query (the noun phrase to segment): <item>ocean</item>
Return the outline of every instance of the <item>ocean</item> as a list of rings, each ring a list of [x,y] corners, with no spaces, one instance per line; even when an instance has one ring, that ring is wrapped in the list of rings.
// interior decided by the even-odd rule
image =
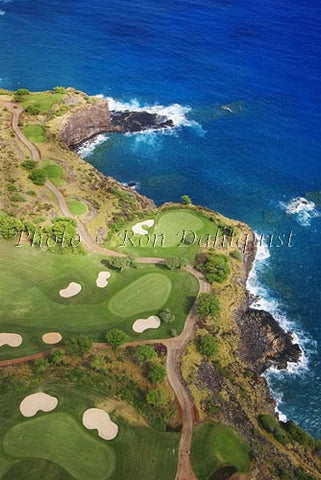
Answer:
[[[115,134],[100,137],[94,146],[90,145],[81,153],[97,168],[123,182],[137,181],[140,192],[152,198],[158,204],[168,201],[178,201],[183,194],[190,195],[194,203],[201,204],[248,223],[260,235],[287,235],[293,231],[293,247],[262,246],[248,284],[250,290],[260,296],[255,307],[270,310],[284,326],[293,330],[304,351],[303,362],[282,373],[270,370],[267,376],[282,415],[295,420],[315,436],[321,436],[321,321],[321,268],[321,206],[304,200],[306,192],[321,190],[320,140],[321,100],[320,78],[321,70],[321,45],[319,38],[321,19],[321,4],[311,0],[300,2],[292,0],[137,0],[48,1],[0,0],[0,87],[12,89],[26,87],[32,90],[49,89],[57,85],[74,86],[91,94],[109,97],[114,108],[151,108],[173,119],[176,127],[172,132],[151,132],[123,136]]]

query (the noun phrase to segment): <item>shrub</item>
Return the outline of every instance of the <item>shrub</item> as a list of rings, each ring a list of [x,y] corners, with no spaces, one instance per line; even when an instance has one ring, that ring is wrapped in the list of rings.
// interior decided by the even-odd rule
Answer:
[[[29,95],[30,93],[30,91],[29,90],[25,88],[20,88],[22,89],[18,89],[15,93],[15,95],[21,96],[25,95]]]
[[[106,340],[108,344],[115,348],[119,347],[130,340],[130,338],[126,333],[119,329],[114,329],[112,330],[106,334]]]
[[[66,88],[62,86],[57,86],[56,87],[55,86],[53,90],[55,93],[59,93],[63,94],[66,93]]]
[[[141,362],[147,361],[157,357],[157,355],[155,351],[153,346],[149,345],[139,345],[136,349],[136,356],[138,361]]]
[[[23,168],[30,171],[35,169],[38,162],[28,159],[21,163]]]
[[[28,178],[35,184],[38,185],[44,185],[46,181],[47,177],[45,170],[41,169],[33,169],[31,173]]]
[[[173,323],[175,320],[175,316],[169,309],[165,309],[159,313],[159,317],[161,321],[162,322],[168,324]]]
[[[154,389],[149,392],[146,397],[146,401],[148,405],[157,406],[163,405],[165,402],[165,396],[163,391],[159,389]]]
[[[136,263],[132,257],[109,257],[106,259],[102,260],[102,264],[103,264],[110,268],[120,271],[120,272],[129,267],[136,267]]]
[[[18,190],[16,186],[11,184],[9,184],[7,188],[9,192],[17,192]]]
[[[64,361],[66,354],[65,350],[61,349],[56,349],[58,350],[54,350],[50,358],[51,363],[55,364],[53,365],[58,365],[62,363]]]
[[[39,115],[37,114],[41,113],[41,106],[38,104],[31,104],[25,108],[25,111],[31,115]]]
[[[45,373],[49,365],[49,363],[47,359],[45,359],[39,358],[34,361],[34,367],[36,374],[41,374]]]
[[[187,195],[183,195],[181,198],[184,204],[192,204],[192,202],[191,198]]]
[[[93,370],[100,372],[104,372],[106,369],[106,363],[105,359],[101,356],[97,356],[99,355],[95,356],[93,360],[91,361],[90,366]]]
[[[1,237],[7,240],[13,238],[20,232],[24,229],[24,226],[22,222],[14,217],[10,215],[6,214],[1,214],[0,212],[0,233]]]
[[[206,279],[210,282],[215,282],[222,283],[227,280],[230,273],[229,257],[223,254],[216,254],[213,250],[207,254],[204,262],[196,264],[196,268],[203,273]]]
[[[214,320],[220,311],[219,301],[216,296],[210,293],[202,293],[199,297],[198,302],[198,306],[197,308],[199,316],[203,319],[207,317],[213,318]]]
[[[231,257],[239,261],[242,261],[242,255],[240,251],[241,250],[235,249],[237,250],[232,251],[230,254]]]
[[[187,265],[187,261],[183,257],[178,257],[174,256],[165,258],[164,264],[167,268],[171,270],[180,269]]]
[[[316,446],[316,440],[307,432],[301,428],[293,421],[289,421],[284,424],[284,428],[292,440],[306,446],[313,448]]]
[[[218,349],[216,340],[213,336],[209,334],[205,334],[205,335],[200,337],[199,342],[199,350],[202,355],[208,357],[208,358],[213,357],[217,354]]]
[[[66,343],[67,350],[70,355],[74,355],[75,356],[79,355],[82,356],[88,353],[92,350],[93,346],[93,340],[90,338],[86,336],[81,336],[77,337],[73,337],[69,339]]]
[[[12,201],[15,202],[26,202],[26,201],[25,197],[21,194],[19,193],[15,193],[11,198]]]
[[[259,416],[259,421],[262,426],[267,432],[271,433],[275,437],[277,441],[283,445],[287,444],[288,438],[288,437],[286,433],[282,428],[279,423],[277,419],[271,415],[263,414]]]
[[[167,373],[165,368],[163,365],[156,363],[150,363],[149,368],[148,374],[148,378],[151,383],[156,383],[160,382],[165,378]]]

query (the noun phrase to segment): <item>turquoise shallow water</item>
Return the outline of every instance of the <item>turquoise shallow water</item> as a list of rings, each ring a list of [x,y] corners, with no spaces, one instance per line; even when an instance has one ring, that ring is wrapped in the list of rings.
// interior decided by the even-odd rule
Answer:
[[[321,18],[321,6],[311,0],[301,3],[291,0],[190,0],[164,1],[149,0],[69,1],[56,0],[37,3],[26,0],[0,1],[0,86],[14,89],[23,86],[36,90],[51,88],[56,85],[73,85],[90,93],[111,96],[120,102],[150,106],[156,103],[165,107],[175,104],[168,113],[175,119],[177,127],[172,135],[150,134],[127,136],[112,135],[86,158],[99,168],[122,181],[134,180],[140,182],[140,191],[151,197],[159,204],[168,200],[177,200],[187,192],[194,201],[248,222],[255,230],[266,234],[292,231],[296,234],[293,248],[271,248],[268,256],[263,254],[249,285],[263,296],[262,305],[272,310],[282,322],[289,322],[302,338],[307,357],[304,368],[283,374],[270,374],[271,385],[280,402],[280,409],[316,435],[321,434],[321,384],[319,374],[321,365],[320,290],[320,242],[321,224],[318,208],[304,209],[299,213],[285,214],[292,200],[310,190],[321,190],[320,143],[319,135],[321,102],[319,81],[321,66],[319,35]],[[228,105],[230,110],[222,110],[221,105]]]

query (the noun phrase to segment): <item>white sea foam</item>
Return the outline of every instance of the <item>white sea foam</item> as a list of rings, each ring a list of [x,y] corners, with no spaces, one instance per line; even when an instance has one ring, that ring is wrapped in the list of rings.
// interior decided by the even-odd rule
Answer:
[[[296,324],[287,317],[282,308],[279,302],[267,288],[263,286],[259,279],[259,274],[262,269],[269,268],[270,258],[270,253],[266,244],[264,242],[258,245],[257,252],[254,264],[247,281],[247,288],[250,293],[255,299],[251,305],[252,308],[269,312],[286,332],[291,331],[293,338],[293,342],[299,344],[302,354],[299,363],[293,363],[289,362],[286,370],[280,370],[273,366],[268,369],[264,374],[270,386],[272,394],[276,401],[276,411],[279,415],[280,420],[286,421],[286,416],[282,411],[282,406],[283,393],[272,388],[273,379],[277,376],[282,377],[304,375],[309,371],[309,357],[316,349],[317,344],[303,332],[298,329]]]
[[[95,137],[85,142],[77,149],[77,153],[83,157],[87,157],[88,156],[94,151],[97,146],[107,141],[109,137],[108,136],[107,134],[100,134]]]
[[[303,197],[296,197],[292,199],[287,203],[280,202],[281,207],[285,210],[286,214],[290,215],[294,215],[298,222],[303,226],[309,226],[311,223],[311,219],[320,216],[320,211],[319,213],[314,202],[310,201]]]
[[[3,10],[0,10],[0,16],[6,15],[4,14],[7,13]]]
[[[143,112],[143,111],[161,116],[168,120],[172,120],[175,128],[182,127],[191,127],[202,137],[205,133],[205,132],[200,124],[194,120],[189,119],[188,116],[192,109],[188,106],[184,106],[176,103],[166,106],[158,104],[150,105],[141,105],[137,99],[132,99],[128,102],[124,102],[113,98],[114,97],[105,97],[102,95],[97,95],[98,98],[106,98],[109,103],[109,109],[112,111],[128,111]],[[174,134],[173,129],[165,128],[156,130],[158,133],[167,134],[167,135]],[[143,131],[143,134],[150,133],[155,133],[154,129]]]

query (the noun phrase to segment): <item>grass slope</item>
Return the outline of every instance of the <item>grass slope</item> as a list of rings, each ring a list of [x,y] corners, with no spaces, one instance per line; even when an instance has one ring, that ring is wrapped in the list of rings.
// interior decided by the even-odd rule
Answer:
[[[87,213],[88,209],[86,205],[82,202],[79,200],[70,198],[68,199],[67,200],[67,204],[70,211],[73,215],[81,215]]]
[[[23,128],[23,134],[33,143],[42,143],[46,142],[46,133],[45,129],[42,125],[38,124],[30,124]]]
[[[249,454],[249,448],[235,430],[228,426],[213,422],[206,422],[196,427],[193,436],[191,452],[191,459],[192,465],[196,474],[200,480],[210,480],[211,476],[215,470],[222,466],[229,465],[236,467],[239,473],[247,473],[250,461]]]
[[[43,92],[38,93],[34,93],[24,96],[23,103],[22,103],[24,108],[31,106],[35,106],[39,108],[40,113],[47,113],[53,106],[55,104],[61,101],[63,97],[63,94],[59,93]]]
[[[52,160],[43,160],[42,163],[42,168],[45,170],[48,177],[55,185],[60,186],[64,185],[65,184],[64,177],[64,172],[63,168],[54,161]]]
[[[94,255],[83,256],[51,254],[26,246],[16,249],[12,243],[0,240],[0,266],[2,274],[0,278],[0,331],[5,332],[20,333],[24,340],[19,348],[1,347],[0,358],[11,358],[24,355],[45,349],[41,339],[42,334],[51,331],[60,331],[64,337],[80,334],[90,335],[95,341],[104,341],[104,335],[108,330],[116,327],[124,330],[134,339],[165,338],[171,335],[171,329],[176,329],[179,334],[183,327],[186,317],[197,295],[199,286],[197,281],[192,275],[182,271],[170,271],[163,266],[141,265],[136,269],[132,268],[119,273],[113,270],[106,289],[97,288],[96,279],[99,271],[106,269],[101,263],[102,256]],[[160,308],[170,308],[176,317],[175,322],[169,326],[163,323],[158,330],[148,330],[142,334],[135,334],[132,329],[132,325],[136,319],[159,313]],[[80,294],[70,299],[64,299],[59,296],[59,290],[66,287],[72,281],[79,282],[83,288]],[[146,275],[154,274],[147,278],[161,279],[163,286],[162,293],[168,296],[164,305],[157,292],[160,282],[146,282]],[[139,280],[138,285],[146,285],[148,296],[143,289],[135,296],[133,292],[129,303],[127,296],[128,290],[134,290],[130,286]],[[116,309],[114,297],[122,304],[121,317],[109,308],[110,303]],[[170,284],[172,291],[167,295]]]

